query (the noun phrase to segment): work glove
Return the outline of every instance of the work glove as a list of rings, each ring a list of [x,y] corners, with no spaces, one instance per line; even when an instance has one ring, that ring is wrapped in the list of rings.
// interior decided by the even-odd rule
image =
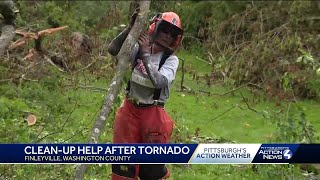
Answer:
[[[130,28],[133,27],[134,24],[138,14],[140,10],[139,6],[138,8],[135,9],[135,11],[131,16],[130,22],[129,25]]]
[[[139,48],[142,58],[144,55],[148,55],[149,54],[150,56],[150,43],[149,36],[144,33],[139,37],[138,42],[140,49]]]

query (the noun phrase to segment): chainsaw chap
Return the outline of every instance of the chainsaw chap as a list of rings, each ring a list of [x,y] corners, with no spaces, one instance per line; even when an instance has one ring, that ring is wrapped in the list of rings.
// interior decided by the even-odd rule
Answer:
[[[127,100],[125,100],[124,105],[118,111],[116,115],[116,121],[114,125],[114,133],[113,142],[116,143],[169,143],[173,128],[173,122],[169,116],[162,107],[158,106],[154,106],[146,108],[137,108],[131,103]],[[134,165],[130,164],[126,165],[121,165],[115,164],[112,165],[113,175],[113,180],[119,180],[131,178],[132,179],[138,179],[138,175],[142,179],[162,179],[170,174],[165,165],[160,164],[154,165]]]

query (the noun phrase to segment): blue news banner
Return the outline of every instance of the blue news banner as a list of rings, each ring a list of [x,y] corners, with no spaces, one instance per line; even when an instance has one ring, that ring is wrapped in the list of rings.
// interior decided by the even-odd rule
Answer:
[[[243,164],[264,163],[269,164],[279,163],[283,164],[294,163],[320,163],[320,144],[0,144],[0,164],[36,164],[40,163],[51,164],[104,164],[192,164]]]

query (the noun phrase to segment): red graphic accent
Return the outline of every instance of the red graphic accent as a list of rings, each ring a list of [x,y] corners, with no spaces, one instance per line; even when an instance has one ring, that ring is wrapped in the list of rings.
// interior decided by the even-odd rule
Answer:
[[[147,75],[147,72],[145,67],[142,61],[143,60],[138,59],[138,63],[136,67],[137,69],[138,70],[142,73],[146,75]]]

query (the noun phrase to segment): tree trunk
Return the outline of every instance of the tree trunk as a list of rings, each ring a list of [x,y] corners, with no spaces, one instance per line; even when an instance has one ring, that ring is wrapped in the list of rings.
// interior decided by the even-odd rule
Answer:
[[[15,33],[15,29],[14,26],[10,25],[5,25],[1,28],[0,45],[0,55],[2,56],[6,49],[7,48],[14,37]]]
[[[136,43],[140,35],[143,31],[145,26],[146,26],[147,14],[149,10],[150,1],[140,1],[139,3],[140,11],[133,27],[125,41],[122,46],[116,58],[118,59],[117,72],[113,78],[110,85],[109,84],[108,92],[105,98],[104,103],[93,127],[89,143],[93,144],[94,143],[98,143],[98,139],[105,126],[107,118],[112,108],[115,99],[118,95],[121,88],[123,79],[125,74],[128,69],[129,65],[130,54],[133,47]],[[75,179],[83,179],[85,172],[87,166],[85,164],[81,164],[76,170]]]
[[[7,1],[0,1],[0,13],[4,18],[4,24],[1,29],[0,44],[0,55],[2,55],[5,51],[8,46],[14,37],[15,33],[14,22],[15,18],[15,14],[17,11],[14,3],[10,0],[11,1],[5,0]]]

